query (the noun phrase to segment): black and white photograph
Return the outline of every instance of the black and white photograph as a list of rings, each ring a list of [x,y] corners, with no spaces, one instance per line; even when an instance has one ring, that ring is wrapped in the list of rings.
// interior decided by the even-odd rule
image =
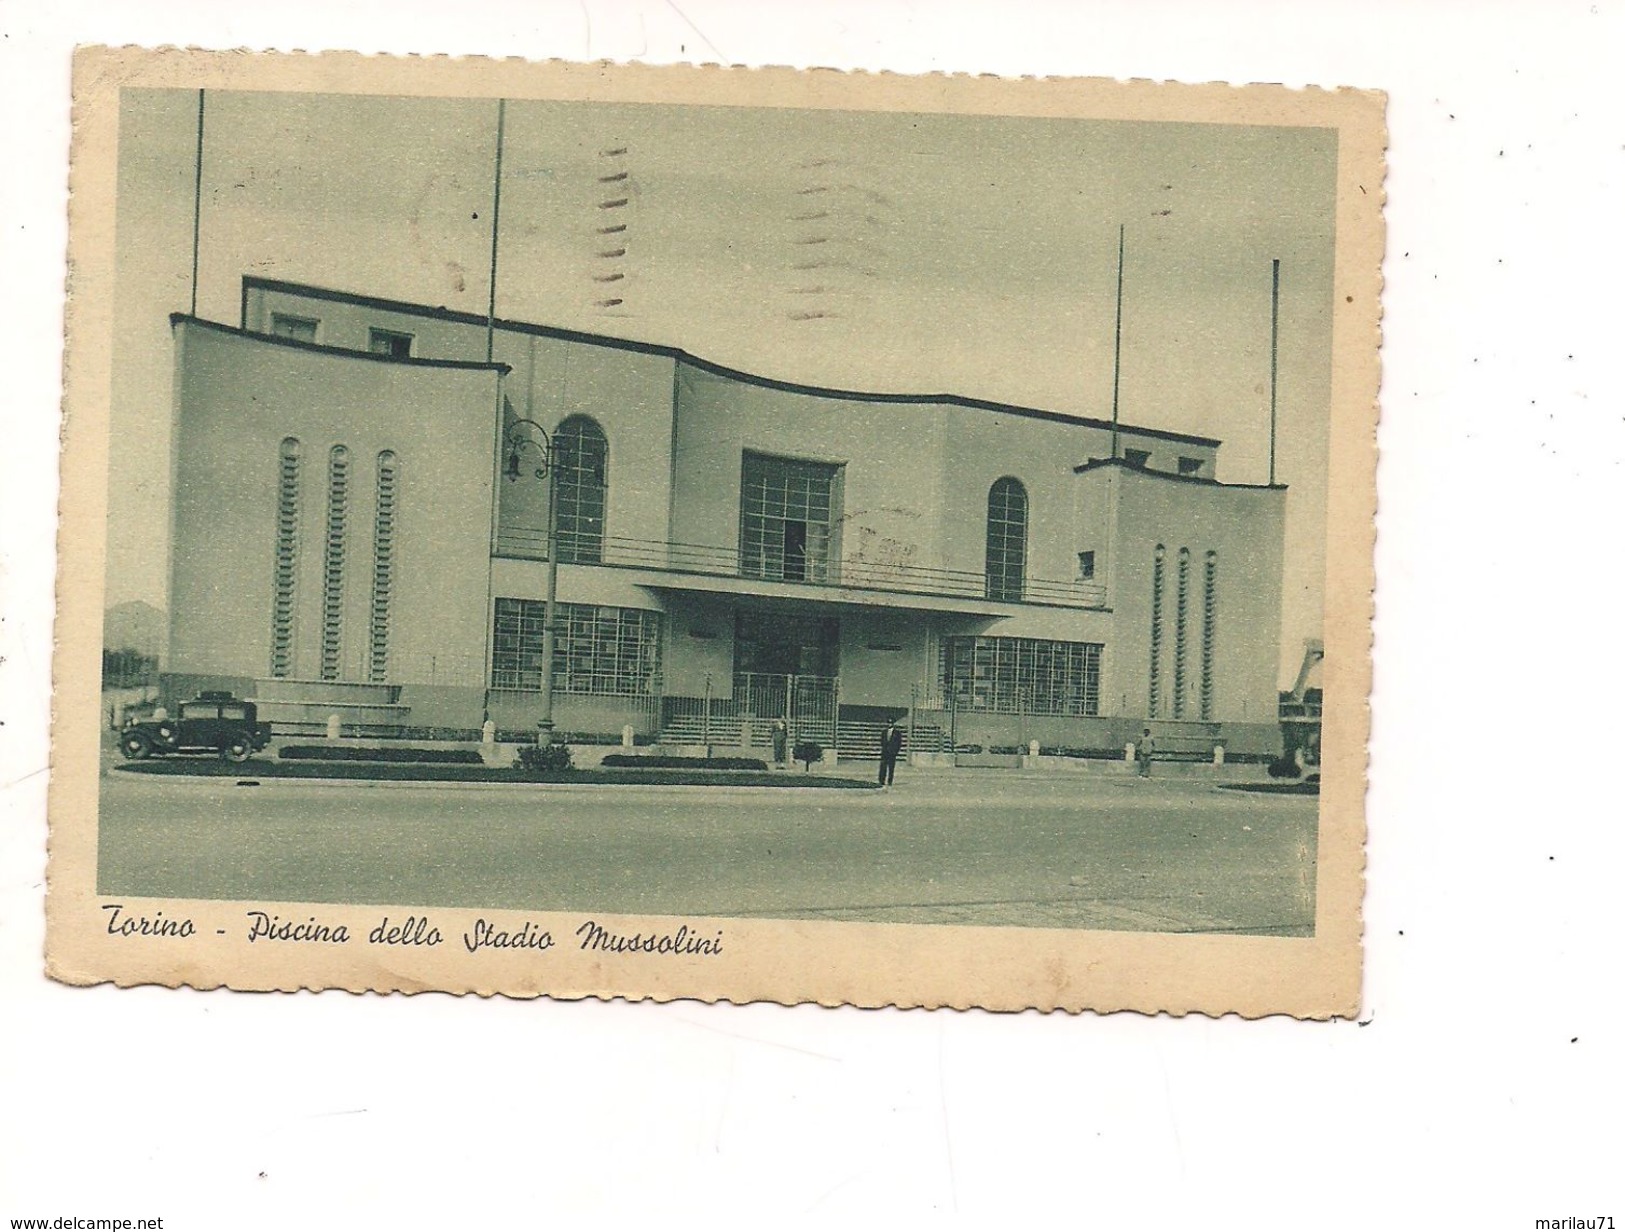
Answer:
[[[1350,775],[1357,840],[1360,762],[1325,755],[1328,681],[1347,681],[1342,732],[1364,729],[1363,555],[1328,555],[1332,485],[1369,507],[1369,469],[1331,470],[1339,327],[1352,389],[1374,349],[1374,267],[1339,273],[1339,195],[1380,129],[1380,96],[1322,93],[1270,124],[1184,94],[1187,120],[1107,118],[1050,106],[1042,84],[1000,105],[868,105],[861,91],[774,100],[571,97],[557,71],[547,98],[124,84],[104,98],[116,113],[94,906],[109,937],[172,936],[190,899],[218,904],[205,931],[243,947],[246,963],[390,944],[536,958],[526,986],[550,991],[545,952],[664,958],[679,987],[743,945],[753,922],[902,926],[941,945],[961,929],[1007,930],[995,947],[1100,935],[1327,940],[1357,949],[1357,894],[1325,908],[1321,776]],[[1328,577],[1353,564],[1341,643],[1327,644]],[[1369,389],[1341,412],[1357,436],[1373,412]],[[830,994],[777,962],[791,997]]]
[[[888,0],[470,0],[373,5],[0,1],[0,1006],[0,1227],[137,1232],[783,1225],[1608,1230],[1620,1221],[1619,811],[1608,770],[1625,662],[1608,650],[1625,505],[1625,403],[1614,292],[1625,272],[1625,5],[1616,0],[1494,4]]]

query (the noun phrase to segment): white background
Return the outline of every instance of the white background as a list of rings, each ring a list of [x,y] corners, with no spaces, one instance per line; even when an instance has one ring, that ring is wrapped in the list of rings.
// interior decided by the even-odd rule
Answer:
[[[1074,1227],[1169,1219],[1222,1227],[1530,1227],[1536,1218],[1625,1214],[1622,1200],[1619,784],[1625,668],[1619,653],[1625,397],[1619,346],[1625,278],[1625,9],[1619,4],[1188,3],[911,5],[903,3],[417,3],[127,4],[0,0],[0,528],[0,719],[0,1216],[164,1216],[166,1229],[537,1227],[592,1216],[752,1224],[802,1215],[856,1221],[1042,1214]],[[40,977],[70,45],[89,41],[629,59],[1363,85],[1391,91],[1387,267],[1365,1024],[719,1007],[66,989]]]

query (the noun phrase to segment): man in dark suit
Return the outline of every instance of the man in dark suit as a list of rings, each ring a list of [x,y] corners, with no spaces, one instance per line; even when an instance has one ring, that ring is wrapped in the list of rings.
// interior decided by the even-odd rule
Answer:
[[[893,720],[888,722],[880,737],[880,761],[878,775],[879,785],[883,788],[891,786],[894,779],[897,761],[901,751],[903,740],[903,732]]]

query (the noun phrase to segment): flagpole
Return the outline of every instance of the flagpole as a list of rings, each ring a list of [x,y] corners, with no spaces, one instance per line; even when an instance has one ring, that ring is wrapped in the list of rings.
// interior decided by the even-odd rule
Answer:
[[[487,332],[486,363],[492,362],[494,354],[494,328],[495,310],[502,166],[505,120],[505,99],[499,99],[493,191]]]
[[[1120,224],[1116,301],[1116,319],[1114,344],[1111,437],[1111,456],[1115,461],[1119,456],[1119,409],[1124,263],[1125,241],[1125,226]]]
[[[1269,445],[1269,485],[1273,487],[1276,481],[1277,395],[1279,304],[1280,292],[1280,261],[1277,257],[1272,262],[1271,339],[1270,368],[1270,422]]]
[[[192,248],[190,316],[195,318],[197,314],[200,233],[201,203],[201,179],[203,154],[205,102],[205,91],[199,88],[198,95],[196,138],[194,208]]]

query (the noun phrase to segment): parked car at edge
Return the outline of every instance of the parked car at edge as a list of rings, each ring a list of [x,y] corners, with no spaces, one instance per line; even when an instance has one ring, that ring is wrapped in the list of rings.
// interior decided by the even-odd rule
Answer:
[[[217,753],[224,761],[241,762],[270,745],[271,725],[258,721],[255,703],[236,699],[231,693],[203,692],[196,699],[181,703],[178,717],[133,722],[126,725],[119,735],[119,749],[128,760],[141,760],[150,756],[186,753]]]

